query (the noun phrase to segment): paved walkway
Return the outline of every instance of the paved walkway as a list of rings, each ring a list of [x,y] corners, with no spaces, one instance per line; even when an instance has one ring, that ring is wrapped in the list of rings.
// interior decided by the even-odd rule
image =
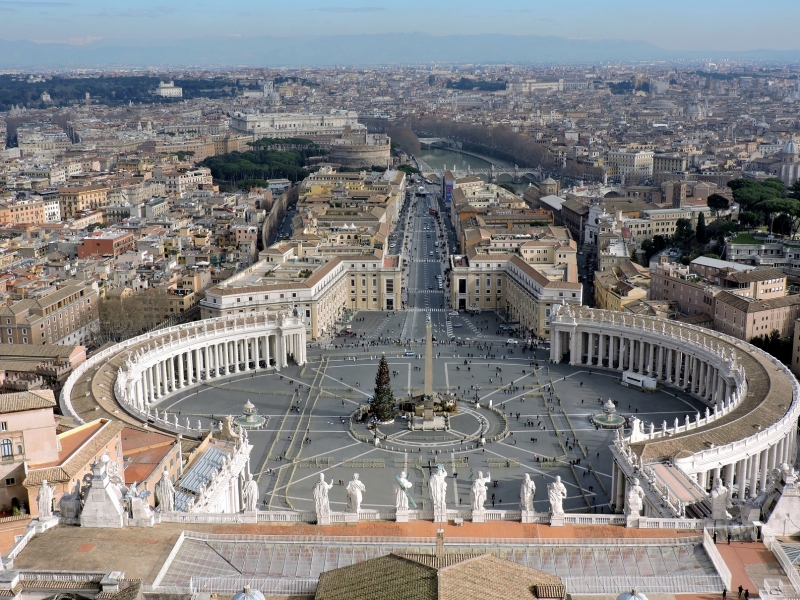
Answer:
[[[728,598],[736,598],[736,590],[739,585],[749,590],[751,598],[758,595],[758,589],[763,587],[763,579],[779,579],[783,581],[785,589],[792,590],[791,586],[782,568],[773,555],[761,542],[733,542],[729,545],[719,542],[717,547],[731,572],[734,591],[728,594]]]

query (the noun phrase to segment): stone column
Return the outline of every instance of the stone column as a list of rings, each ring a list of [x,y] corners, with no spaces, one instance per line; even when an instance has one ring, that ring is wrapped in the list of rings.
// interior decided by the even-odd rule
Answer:
[[[676,387],[682,388],[682,377],[681,370],[684,357],[683,353],[679,350],[675,350],[675,373],[674,380]]]
[[[627,370],[632,371],[633,369],[633,360],[634,346],[634,342],[632,338],[627,338],[628,352],[628,363]]]
[[[760,465],[760,488],[762,491],[766,489],[768,472],[768,449],[764,449],[760,454],[760,459],[759,457]]]
[[[652,376],[653,371],[654,349],[652,342],[648,343],[649,348],[648,348],[647,372],[648,376]]]
[[[750,463],[749,468],[750,472],[749,477],[750,492],[748,496],[750,498],[755,498],[757,494],[756,488],[758,468],[758,454],[753,454],[750,458]]]
[[[640,340],[639,342],[638,363],[639,374],[644,374],[644,365],[645,357],[644,348],[645,342]]]
[[[161,389],[161,380],[160,363],[156,363],[153,367],[154,380],[154,398],[159,398],[162,396]]]
[[[740,500],[744,500],[745,488],[746,488],[747,466],[747,459],[742,459],[737,462],[737,479],[738,497]]]
[[[196,349],[191,349],[187,354],[187,385],[191,385],[193,381],[194,377],[194,371],[195,357]]]
[[[697,478],[698,484],[702,489],[706,490],[707,488],[707,473],[705,470],[697,473]]]
[[[221,346],[221,354],[222,366],[225,370],[226,376],[230,372],[228,368],[228,343],[224,342]]]
[[[666,366],[664,376],[666,383],[671,383],[674,381],[673,376],[673,352],[670,348],[666,348]]]
[[[769,461],[768,468],[771,470],[779,467],[780,463],[781,463],[778,444],[773,444],[769,450]]]
[[[176,384],[176,388],[180,389],[180,388],[184,387],[184,353],[179,353],[177,356],[177,368],[178,374]]]
[[[656,368],[655,372],[657,380],[663,380],[664,364],[664,346],[659,345],[657,349],[656,358]]]
[[[269,340],[269,336],[265,335],[263,338],[263,345],[264,357],[263,359],[265,363],[265,368],[269,368],[270,364],[270,355]]]
[[[728,491],[728,504],[730,507],[732,497],[735,465],[731,463],[724,466],[724,472],[723,476],[726,487]]]

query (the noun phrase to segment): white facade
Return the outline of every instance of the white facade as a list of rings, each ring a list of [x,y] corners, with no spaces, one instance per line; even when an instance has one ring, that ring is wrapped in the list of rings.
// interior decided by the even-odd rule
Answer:
[[[168,82],[159,82],[159,86],[154,93],[159,96],[163,97],[172,98],[182,98],[182,88],[174,85],[173,80]]]
[[[59,198],[56,198],[44,200],[45,218],[47,223],[56,223],[61,221],[61,211]]]
[[[254,114],[236,113],[231,116],[229,128],[232,132],[251,134],[255,137],[281,138],[292,137],[301,137],[305,135],[320,136],[341,135],[348,126],[354,131],[366,129],[364,125],[358,122],[358,114],[353,111],[338,111],[330,114],[314,113],[315,114],[283,113]]]

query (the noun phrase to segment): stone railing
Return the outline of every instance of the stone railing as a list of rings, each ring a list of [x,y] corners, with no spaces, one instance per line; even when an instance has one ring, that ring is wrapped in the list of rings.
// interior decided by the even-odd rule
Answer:
[[[579,514],[565,513],[564,518],[564,524],[577,525],[625,525],[626,519],[624,515],[619,515],[615,514],[611,515],[583,514]]]
[[[730,571],[719,551],[708,530],[704,528],[703,533],[703,547],[721,578],[723,583],[728,590],[732,590],[732,576]]]
[[[660,518],[640,517],[639,522],[639,528],[662,529],[691,530],[702,531],[708,524],[707,520],[701,519],[671,518]]]
[[[767,549],[775,556],[786,574],[794,590],[794,597],[800,597],[800,574],[797,570],[797,567],[788,556],[779,542],[772,533],[765,528],[762,528],[762,540]]]

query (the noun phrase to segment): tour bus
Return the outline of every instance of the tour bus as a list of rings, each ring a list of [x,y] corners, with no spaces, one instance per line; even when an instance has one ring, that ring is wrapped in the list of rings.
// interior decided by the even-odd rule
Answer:
[[[622,375],[622,385],[638,387],[647,390],[655,390],[657,387],[657,383],[655,378],[645,376],[629,371],[624,371]]]

